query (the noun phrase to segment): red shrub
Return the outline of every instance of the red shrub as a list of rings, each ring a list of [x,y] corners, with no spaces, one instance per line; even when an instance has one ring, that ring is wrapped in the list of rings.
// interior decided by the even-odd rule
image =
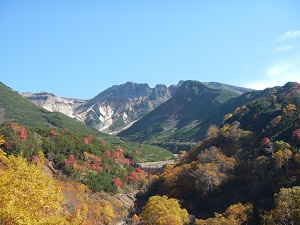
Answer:
[[[71,153],[69,156],[69,160],[65,159],[64,161],[66,166],[74,165],[77,164],[77,161]]]
[[[28,137],[28,135],[25,127],[24,126],[20,126],[19,129],[19,133],[18,131],[19,135],[19,138],[26,141]]]
[[[105,150],[105,152],[104,152],[107,157],[110,158],[111,158],[111,154],[110,150]]]
[[[58,135],[57,134],[55,131],[51,130],[50,133],[50,137],[54,138]]]
[[[113,185],[118,188],[120,188],[122,183],[121,182],[119,178],[115,178],[114,180],[113,178]]]
[[[300,128],[296,130],[292,133],[292,138],[296,140],[296,141],[300,141]]]

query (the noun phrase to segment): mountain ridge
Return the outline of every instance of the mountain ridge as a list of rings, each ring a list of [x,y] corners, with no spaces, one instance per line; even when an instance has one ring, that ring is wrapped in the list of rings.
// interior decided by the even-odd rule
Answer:
[[[173,84],[168,87],[163,84],[158,84],[151,89],[148,84],[144,83],[140,84],[132,82],[126,82],[125,84],[117,85],[108,88],[89,100],[59,97],[51,93],[44,92],[32,93],[26,92],[21,95],[37,105],[53,112],[61,112],[100,131],[112,134],[116,134],[129,127],[148,113],[174,96],[181,85],[185,81],[179,81],[177,85]],[[216,82],[203,82],[203,84],[219,89],[224,89],[233,90],[239,94],[243,92],[250,91],[251,89],[244,88]]]
[[[93,98],[86,100],[67,98],[62,98],[49,93],[42,92],[36,93],[22,93],[23,97],[28,99],[37,105],[51,111],[59,111],[100,131],[107,133],[115,132],[116,133],[137,120],[171,97],[176,91],[177,86],[173,85],[169,88],[162,84],[158,84],[154,88],[150,88],[148,84],[139,84],[131,82],[120,85],[115,85],[98,94],[98,95]]]

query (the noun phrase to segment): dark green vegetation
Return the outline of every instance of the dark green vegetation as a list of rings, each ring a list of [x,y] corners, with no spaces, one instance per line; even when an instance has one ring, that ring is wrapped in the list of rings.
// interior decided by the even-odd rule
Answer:
[[[173,166],[167,166],[152,189],[151,195],[157,194],[164,195],[178,199],[189,212],[200,219],[214,218],[206,221],[200,220],[194,224],[208,224],[212,221],[219,221],[213,224],[232,224],[228,218],[214,216],[215,212],[222,213],[231,206],[241,203],[253,208],[253,214],[243,217],[243,224],[300,224],[299,214],[300,206],[300,179],[299,175],[300,167],[300,83],[288,83],[284,86],[267,89],[261,92],[255,92],[238,98],[254,98],[246,104],[238,107],[225,117],[223,122],[219,127],[214,125],[210,126],[206,133],[206,137],[198,146],[194,147],[187,153],[182,153],[179,157],[179,162]],[[221,219],[228,222],[222,223]]]
[[[246,93],[239,98],[240,94],[238,92],[246,91],[246,89],[226,85],[220,86],[222,84],[216,83],[203,83],[196,81],[185,81],[172,98],[158,107],[138,121],[128,129],[120,133],[119,136],[123,136],[132,141],[142,141],[167,148],[177,152],[183,148],[188,149],[191,144],[203,139],[210,124],[215,124],[220,125],[225,114],[233,111],[236,107],[244,104],[252,100],[252,96],[248,98]]]
[[[61,113],[54,112],[50,112],[37,106],[25,99],[16,92],[1,83],[0,84],[0,123],[7,121],[13,121],[21,125],[42,128],[52,127],[53,128],[65,128],[71,131],[94,135],[94,137],[102,139],[116,145],[121,146],[125,153],[130,157],[137,162],[173,159],[173,155],[169,152],[161,148],[144,144],[138,145],[124,140],[122,141],[117,137],[100,132]],[[137,149],[140,154],[138,155],[134,153]]]

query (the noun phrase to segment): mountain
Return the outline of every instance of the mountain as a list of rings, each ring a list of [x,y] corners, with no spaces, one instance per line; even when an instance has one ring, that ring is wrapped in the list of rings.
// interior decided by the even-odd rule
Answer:
[[[125,127],[129,126],[161,104],[171,98],[176,89],[175,85],[173,89],[167,87],[164,85],[157,85],[153,88],[150,88],[148,84],[139,84],[128,82],[121,85],[116,85],[102,92],[98,95],[90,100],[85,104],[77,108],[78,114],[81,115],[85,123],[99,130],[107,132],[117,132]]]
[[[153,189],[152,196],[158,194],[177,199],[186,210],[197,218],[194,225],[206,224],[298,224],[300,220],[298,214],[293,212],[299,209],[300,193],[299,183],[300,159],[300,83],[290,82],[283,86],[279,86],[259,91],[249,92],[228,101],[225,105],[229,108],[235,103],[241,104],[229,113],[220,126],[210,126],[207,136],[187,153],[183,152],[178,156],[179,162],[165,168],[164,172],[159,175],[158,182],[152,185]],[[242,101],[246,102],[247,97],[249,102],[241,105]]]
[[[249,130],[255,134],[262,134],[265,136],[273,137],[284,141],[291,142],[291,132],[299,128],[300,116],[299,118],[300,96],[300,84],[296,82],[289,82],[284,85],[266,89],[260,92],[259,96],[255,99],[247,104],[239,107],[235,110],[232,117],[228,118],[225,122],[230,123],[237,121],[240,123],[240,129]]]
[[[161,84],[157,85],[153,88],[150,88],[148,84],[140,84],[129,82],[111,87],[89,100],[84,100],[64,98],[58,97],[53,94],[44,92],[36,93],[22,93],[23,97],[28,99],[37,105],[53,112],[61,112],[98,130],[108,133],[117,133],[129,126],[164,102],[171,98],[177,90],[181,83],[168,87]]]
[[[33,93],[22,93],[22,96],[28,99],[37,105],[53,112],[61,112],[100,131],[107,133],[116,134],[129,127],[134,123],[166,101],[173,97],[181,85],[185,81],[179,81],[178,85],[172,85],[168,87],[162,84],[158,84],[154,88],[150,88],[148,84],[140,84],[129,82],[119,85],[115,85],[100,93],[92,99],[86,100],[75,99],[58,97],[53,94],[45,92]],[[205,85],[213,88],[231,91],[241,94],[250,91],[250,89],[214,82],[204,82]]]
[[[23,97],[17,92],[8,87],[2,83],[0,83],[0,124],[13,121],[19,125],[42,128],[61,128],[76,132],[78,132],[93,136],[108,141],[114,145],[121,146],[125,153],[132,158],[134,158],[136,162],[150,161],[167,160],[172,158],[174,156],[169,152],[156,146],[144,145],[138,145],[124,140],[120,140],[118,137],[104,133],[71,118],[59,112],[51,112],[43,108],[37,106]],[[74,104],[81,100],[69,100]],[[140,154],[138,155],[134,154],[137,149]],[[41,96],[45,96],[44,92]]]
[[[174,95],[174,96],[138,121],[126,130],[121,132],[119,135],[133,141],[144,141],[157,144],[177,151],[182,147],[198,141],[205,137],[207,128],[212,124],[220,125],[224,115],[231,112],[237,107],[246,103],[253,99],[259,92],[254,92],[250,94],[243,92],[252,91],[249,89],[242,88],[218,83],[214,82],[210,83],[204,83],[196,81],[185,81]],[[182,146],[183,143],[187,144]],[[245,93],[241,95],[240,93]]]

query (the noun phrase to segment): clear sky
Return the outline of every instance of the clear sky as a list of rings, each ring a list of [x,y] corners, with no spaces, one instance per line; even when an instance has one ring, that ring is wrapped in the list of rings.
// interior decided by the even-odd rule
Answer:
[[[150,0],[35,0],[0,0],[0,81],[19,92],[30,92],[47,91],[62,97],[70,97],[88,99],[93,97],[109,87],[127,82],[146,83],[153,87],[157,84],[175,85],[181,80],[214,81],[257,89],[279,85],[283,85],[288,81],[300,81],[300,0],[294,0]]]

